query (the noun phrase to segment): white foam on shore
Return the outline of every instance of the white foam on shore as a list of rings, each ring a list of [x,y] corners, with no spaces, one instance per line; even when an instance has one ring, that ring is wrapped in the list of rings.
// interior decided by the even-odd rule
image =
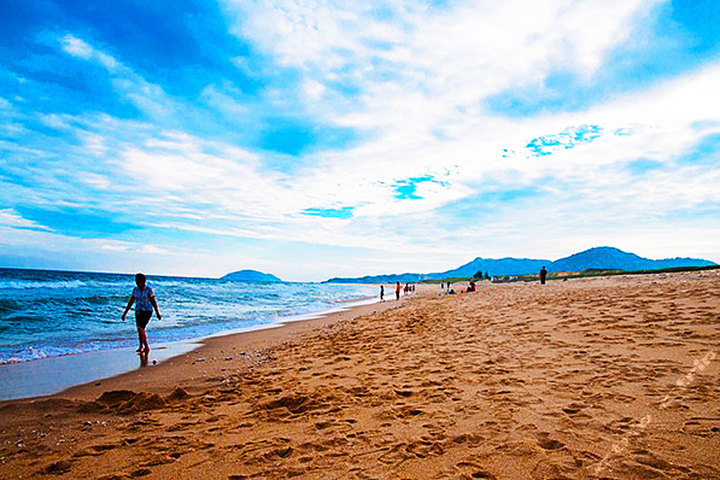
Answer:
[[[351,301],[343,304],[334,308],[311,313],[288,316],[279,318],[277,322],[266,324],[257,325],[235,329],[221,331],[204,337],[196,341],[209,338],[219,337],[254,331],[263,330],[281,327],[286,324],[301,321],[305,321],[315,319],[327,315],[348,310],[360,306],[373,304],[379,302],[378,298],[371,297],[366,299]]]

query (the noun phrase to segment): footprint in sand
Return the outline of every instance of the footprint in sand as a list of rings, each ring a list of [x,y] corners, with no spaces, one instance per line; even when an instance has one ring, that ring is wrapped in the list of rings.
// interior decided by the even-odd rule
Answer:
[[[417,457],[422,459],[431,455],[440,455],[445,451],[441,443],[427,440],[421,440],[410,443],[405,449],[406,452],[416,456]]]
[[[413,395],[415,393],[413,391],[407,390],[394,390],[396,394],[396,395],[407,398]]]
[[[98,456],[109,450],[116,448],[116,445],[108,444],[102,444],[100,445],[96,445],[85,448],[78,451],[74,454],[74,457],[93,456]]]
[[[54,462],[49,465],[42,470],[42,473],[54,475],[61,475],[70,471],[72,467],[72,463],[67,460],[60,460],[55,462]]]
[[[578,413],[583,409],[584,409],[586,405],[577,403],[572,403],[566,407],[562,409],[563,412],[569,415],[574,415]]]
[[[549,437],[549,433],[545,432],[541,432],[538,436],[538,445],[542,448],[546,450],[557,450],[562,448],[565,446],[564,443]]]
[[[483,468],[482,466],[476,463],[472,462],[459,462],[457,465],[458,470],[465,474],[469,475],[470,478],[475,479],[479,479],[496,480],[497,477]]]

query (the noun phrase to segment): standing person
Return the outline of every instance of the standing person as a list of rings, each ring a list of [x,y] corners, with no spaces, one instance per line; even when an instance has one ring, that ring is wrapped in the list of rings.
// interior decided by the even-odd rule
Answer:
[[[139,345],[137,352],[146,354],[151,350],[147,341],[146,328],[154,309],[158,319],[161,320],[161,315],[158,308],[153,289],[146,284],[146,275],[139,273],[135,275],[136,286],[134,289],[122,316],[122,321],[124,322],[127,314],[134,302],[135,304],[135,313],[136,325],[138,333]]]
[[[396,284],[396,300],[399,300],[400,296],[401,288],[402,288],[399,281]]]
[[[539,273],[540,281],[541,284],[545,284],[546,283],[547,273],[545,266],[543,266],[540,271]]]
[[[380,287],[380,296],[381,302],[384,302],[384,285],[381,284]]]

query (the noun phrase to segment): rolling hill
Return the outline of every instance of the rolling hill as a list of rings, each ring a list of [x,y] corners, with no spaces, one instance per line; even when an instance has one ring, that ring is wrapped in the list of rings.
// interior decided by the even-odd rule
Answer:
[[[219,280],[224,281],[251,282],[257,283],[260,282],[282,282],[281,279],[271,274],[253,270],[242,270],[230,273],[229,273],[219,279]]]

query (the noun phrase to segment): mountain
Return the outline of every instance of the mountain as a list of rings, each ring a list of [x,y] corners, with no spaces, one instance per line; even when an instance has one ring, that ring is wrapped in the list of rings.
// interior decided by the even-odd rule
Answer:
[[[241,270],[235,272],[229,273],[219,279],[222,281],[253,282],[257,283],[260,282],[282,282],[282,280],[274,275],[254,270]]]
[[[707,260],[692,258],[673,258],[658,260],[649,259],[611,247],[596,247],[554,261],[538,259],[517,258],[485,259],[479,257],[472,261],[457,268],[443,272],[423,274],[413,273],[380,275],[350,278],[332,278],[325,283],[375,283],[414,282],[429,279],[440,279],[456,277],[471,277],[477,272],[487,272],[491,275],[517,275],[537,273],[543,265],[549,272],[566,271],[579,271],[589,269],[606,269],[630,270],[659,269],[677,267],[694,267],[711,266],[716,264]]]
[[[492,275],[511,275],[523,273],[538,272],[542,266],[547,266],[552,263],[550,260],[543,260],[520,258],[484,259],[479,257],[472,261],[455,269],[437,273],[429,274],[431,278],[437,279],[457,277],[472,277],[477,272],[488,272]]]
[[[612,247],[595,247],[555,261],[547,266],[548,271],[577,271],[587,269],[609,269],[630,270],[659,269],[675,267],[698,267],[715,265],[714,263],[703,259],[687,258],[678,258],[655,260],[644,258],[632,253],[628,253]]]

